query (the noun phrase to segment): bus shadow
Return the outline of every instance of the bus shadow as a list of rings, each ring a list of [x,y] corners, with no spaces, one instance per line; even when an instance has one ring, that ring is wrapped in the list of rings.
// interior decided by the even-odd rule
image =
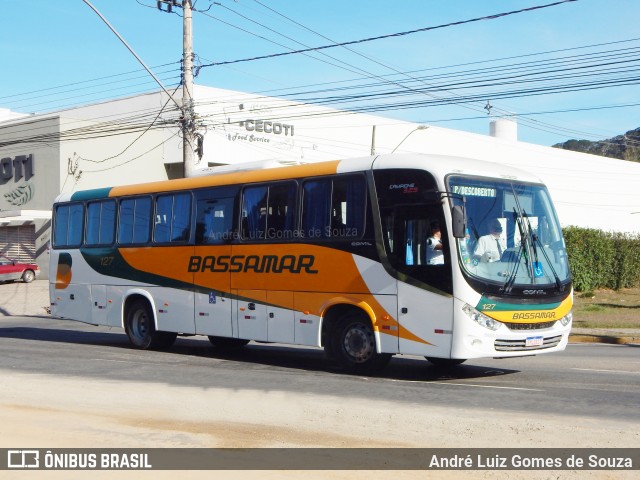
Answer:
[[[230,361],[249,365],[360,377],[364,376],[346,372],[329,362],[325,357],[323,349],[287,345],[251,342],[248,346],[236,349],[224,349],[213,347],[205,337],[179,337],[171,348],[163,351],[149,352],[163,356],[168,355],[194,359],[213,359]],[[485,378],[519,373],[519,370],[501,369],[479,365],[464,364],[453,367],[443,367],[434,365],[419,357],[394,356],[385,369],[367,377],[371,377],[395,380],[423,382]],[[139,352],[143,357],[146,353],[137,349],[131,345],[126,335],[119,328],[108,332],[106,327],[97,327],[99,331],[20,326],[0,327],[0,338],[105,347]]]
[[[10,338],[14,339],[61,343],[93,345],[98,346],[115,346],[120,347],[129,345],[127,337],[120,332],[112,332],[98,331],[92,332],[76,330],[50,328],[30,327],[12,326],[12,327],[0,327],[0,338]]]
[[[192,339],[179,339],[167,353],[200,357],[207,357],[269,367],[328,373],[349,376],[361,377],[365,376],[351,373],[343,370],[326,359],[322,349],[287,345],[252,342],[245,347],[232,350],[215,348],[200,340]],[[509,369],[500,369],[479,365],[463,364],[451,367],[437,366],[420,357],[394,356],[386,368],[374,374],[366,376],[384,379],[421,382],[485,378],[519,373],[519,370]]]

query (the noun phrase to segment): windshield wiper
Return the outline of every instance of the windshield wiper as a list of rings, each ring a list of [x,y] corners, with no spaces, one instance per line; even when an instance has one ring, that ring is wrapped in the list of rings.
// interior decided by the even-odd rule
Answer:
[[[538,235],[533,232],[527,213],[523,210],[523,217],[526,221],[527,228],[528,228],[530,237],[532,241],[532,245],[534,252],[536,266],[540,265],[538,261],[537,250],[536,244],[538,244],[549,267],[554,277],[555,283],[558,291],[562,292],[564,288],[556,271]]]
[[[525,264],[530,272],[528,256],[525,252],[525,238],[526,234],[524,230],[524,226],[520,217],[515,207],[513,209],[514,221],[517,225],[520,233],[521,241],[517,251],[515,255],[515,259],[510,271],[507,275],[507,278],[501,290],[506,293],[510,293],[515,282],[522,258],[525,257]]]
[[[517,252],[515,256],[515,263],[511,267],[511,271],[507,273],[507,278],[501,290],[505,293],[510,293],[515,282],[515,281],[524,252],[524,250],[521,243],[518,248]]]
[[[514,219],[518,226],[520,237],[520,246],[524,253],[525,259],[525,263],[527,267],[527,271],[532,282],[534,282],[534,268],[531,256],[531,246],[532,244],[530,236],[531,230],[527,229],[524,218],[522,213],[523,211],[520,205],[518,197],[512,184],[513,193],[517,209],[513,207],[514,215]]]

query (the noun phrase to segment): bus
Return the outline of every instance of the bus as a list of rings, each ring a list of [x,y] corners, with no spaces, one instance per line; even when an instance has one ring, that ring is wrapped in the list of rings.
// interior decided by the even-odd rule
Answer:
[[[503,358],[557,352],[566,348],[571,327],[573,294],[569,266],[560,224],[547,188],[534,175],[499,164],[464,158],[421,154],[393,154],[252,170],[224,166],[217,174],[60,194],[53,206],[50,294],[52,316],[123,329],[134,346],[143,349],[168,349],[179,335],[205,335],[216,348],[237,348],[252,341],[321,347],[331,361],[352,372],[365,373],[382,369],[393,355],[419,355],[437,365],[456,365],[473,358]],[[477,251],[487,234],[503,245],[499,254]],[[437,250],[434,229],[440,231]],[[489,232],[499,223],[500,233]]]

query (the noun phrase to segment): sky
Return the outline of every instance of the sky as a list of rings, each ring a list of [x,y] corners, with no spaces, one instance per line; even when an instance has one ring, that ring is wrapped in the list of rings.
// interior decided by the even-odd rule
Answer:
[[[336,108],[366,112],[387,117],[477,133],[488,134],[490,119],[502,116],[517,118],[519,140],[548,146],[571,139],[602,140],[640,127],[640,30],[636,27],[640,12],[639,0],[575,0],[541,8],[558,0],[232,0],[194,0],[193,34],[197,69],[195,84],[319,103]],[[155,82],[103,21],[81,0],[0,0],[0,108],[25,113],[46,112],[160,89]],[[90,0],[168,89],[179,85],[182,48],[182,9],[168,13],[157,10],[155,0]],[[326,46],[331,48],[259,59],[257,57]],[[532,9],[493,18],[485,17],[527,9]],[[340,47],[335,44],[361,41]]]

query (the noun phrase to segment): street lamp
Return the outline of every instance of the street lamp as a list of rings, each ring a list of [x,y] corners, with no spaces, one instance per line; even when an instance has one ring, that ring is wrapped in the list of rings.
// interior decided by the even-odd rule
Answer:
[[[402,140],[391,152],[392,155],[405,141],[406,141],[408,137],[416,131],[421,130],[425,130],[429,128],[429,126],[425,125],[418,125],[415,129],[409,132]]]

